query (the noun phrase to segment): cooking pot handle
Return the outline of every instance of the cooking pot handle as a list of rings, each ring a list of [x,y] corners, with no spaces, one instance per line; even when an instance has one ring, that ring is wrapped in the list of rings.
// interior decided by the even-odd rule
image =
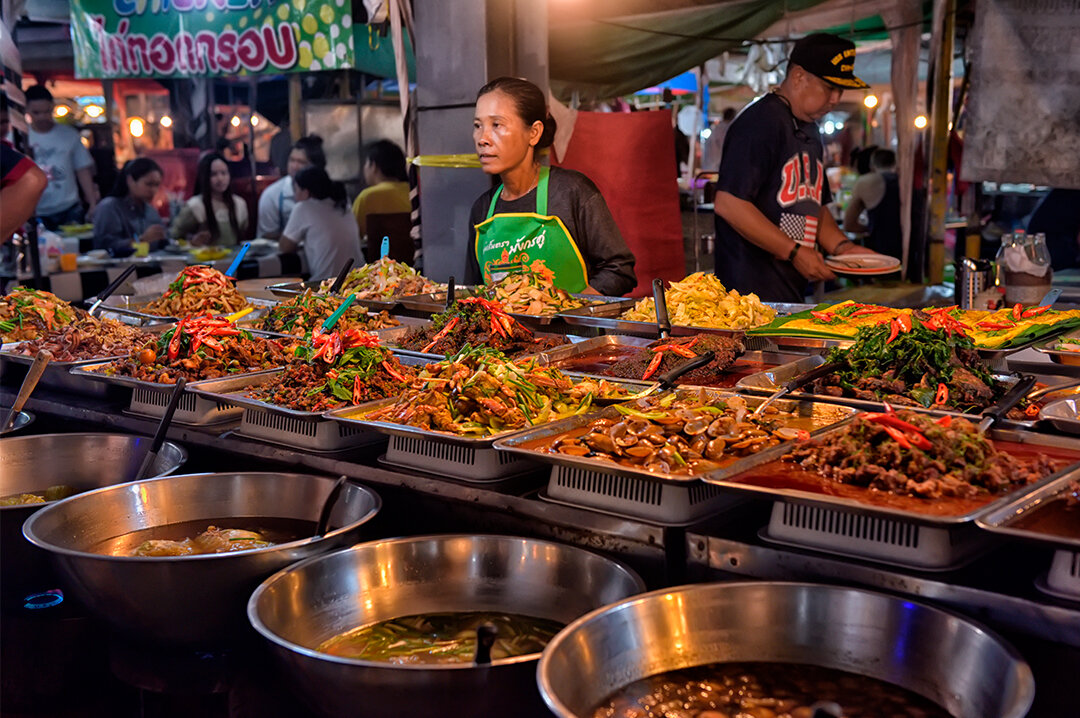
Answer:
[[[477,646],[475,660],[475,665],[487,665],[491,663],[491,653],[493,645],[497,637],[497,629],[495,625],[491,623],[483,623],[477,627]]]

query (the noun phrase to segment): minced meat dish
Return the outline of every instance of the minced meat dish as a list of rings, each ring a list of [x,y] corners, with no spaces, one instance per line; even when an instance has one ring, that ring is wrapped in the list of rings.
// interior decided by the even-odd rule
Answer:
[[[695,336],[660,340],[651,344],[639,353],[618,362],[605,371],[604,375],[632,379],[646,379],[660,375],[693,358],[709,351],[714,353],[714,358],[709,364],[686,373],[678,379],[676,383],[709,385],[744,352],[744,346],[738,339],[712,334],[700,334]]]

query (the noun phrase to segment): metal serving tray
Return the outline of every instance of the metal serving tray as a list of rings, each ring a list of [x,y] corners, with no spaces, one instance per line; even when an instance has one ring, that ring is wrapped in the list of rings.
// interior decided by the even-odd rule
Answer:
[[[826,359],[820,355],[809,355],[792,362],[743,378],[735,387],[737,391],[769,396],[776,391],[784,384],[809,370],[826,363]],[[884,402],[814,394],[797,391],[786,396],[803,400],[828,402],[870,411],[883,411]],[[937,416],[948,415],[970,419],[978,418],[978,414],[964,413],[956,411],[904,405],[900,409],[932,414]],[[1037,425],[1032,421],[1003,420],[999,423],[1014,427],[1033,428]],[[1017,381],[1017,376],[1005,374],[993,374],[993,378],[1011,385]]]
[[[447,289],[445,285],[440,285],[441,290],[425,293],[400,296],[398,300],[402,307],[408,310],[431,315],[445,311]],[[458,285],[455,288],[455,298],[461,298],[473,296],[477,293],[478,286]]]
[[[283,338],[299,340],[303,340],[303,335],[297,335],[262,329],[257,327],[261,323],[262,317],[254,319],[243,318],[236,323],[239,327],[268,336],[272,336],[276,338]],[[378,330],[373,330],[372,333],[378,334],[378,332],[404,327],[408,328],[413,326],[424,325],[428,321],[409,317],[397,315],[392,315],[400,324],[395,327],[389,327]],[[367,316],[377,316],[377,312],[369,311]]]
[[[1039,532],[1029,529],[1017,528],[1011,525],[1024,514],[1065,494],[1070,486],[1080,479],[1080,470],[1072,470],[1051,481],[1041,483],[1015,493],[1013,499],[995,509],[982,512],[976,519],[976,524],[981,528],[996,534],[1016,539],[1035,541],[1059,549],[1080,552],[1080,538],[1072,538]]]
[[[1080,330],[1074,329],[1059,336],[1055,336],[1045,340],[1041,340],[1034,345],[1035,350],[1045,355],[1054,363],[1072,366],[1080,366],[1080,352],[1075,352],[1056,350],[1050,348],[1064,339],[1074,340],[1080,343]]]
[[[1070,434],[1080,435],[1080,398],[1073,397],[1054,401],[1041,408],[1039,415],[1039,419],[1047,422],[1059,431]]]
[[[560,313],[558,317],[567,323],[606,330],[611,332],[642,337],[659,338],[659,330],[655,322],[633,321],[619,318],[621,314],[634,306],[638,300],[630,299],[605,307],[605,311],[614,311],[617,306],[619,310],[612,316],[601,314],[586,307]],[[702,333],[718,334],[724,336],[743,336],[747,330],[743,329],[723,329],[672,324],[671,334],[675,336],[687,336]],[[765,302],[765,305],[776,309],[778,316],[800,311],[810,305]]]
[[[145,313],[142,309],[150,302],[157,299],[162,295],[114,295],[106,299],[99,310],[99,316],[109,316],[122,321],[126,318],[137,319],[145,324],[174,323],[179,321],[179,317],[167,317]],[[254,311],[246,316],[249,321],[260,316],[277,302],[268,300],[248,297],[247,302],[254,307]]]
[[[302,294],[308,290],[318,293],[325,293],[320,291],[319,287],[325,279],[285,282],[269,285],[265,288],[276,296],[284,298],[291,298]],[[399,298],[393,298],[386,300],[356,298],[355,303],[377,311],[386,310],[391,310],[399,304]]]
[[[431,361],[441,360],[445,355],[424,353],[399,347],[398,343],[409,330],[416,327],[429,325],[431,321],[427,319],[412,319],[408,322],[402,321],[402,326],[383,329],[373,332],[379,339],[381,345],[392,349],[397,354],[423,357]],[[570,344],[583,341],[585,338],[547,332],[534,332],[535,337],[549,337],[554,336],[566,338]]]

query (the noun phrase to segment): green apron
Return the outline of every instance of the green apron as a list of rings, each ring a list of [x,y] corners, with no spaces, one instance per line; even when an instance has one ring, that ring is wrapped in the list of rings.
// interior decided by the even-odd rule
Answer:
[[[586,265],[578,247],[560,217],[547,215],[549,167],[541,167],[537,191],[537,208],[535,213],[495,213],[496,204],[503,189],[502,185],[495,191],[486,220],[476,226],[475,250],[478,262],[485,283],[497,281],[514,271],[520,271],[525,268],[536,270],[534,263],[539,261],[554,274],[554,286],[571,293],[582,293],[588,286]]]

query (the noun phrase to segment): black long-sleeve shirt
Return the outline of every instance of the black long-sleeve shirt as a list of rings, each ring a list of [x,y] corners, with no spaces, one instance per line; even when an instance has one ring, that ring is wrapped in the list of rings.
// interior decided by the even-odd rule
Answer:
[[[635,259],[625,242],[602,195],[591,180],[579,172],[555,167],[550,170],[548,189],[548,215],[559,216],[576,243],[585,261],[589,285],[602,294],[608,296],[622,296],[638,285],[634,269]],[[476,225],[486,220],[496,186],[476,200],[470,214],[468,254],[465,281],[469,284],[484,283],[476,255]],[[498,199],[495,209],[495,213],[531,213],[536,211],[536,188],[521,197],[511,201]]]

